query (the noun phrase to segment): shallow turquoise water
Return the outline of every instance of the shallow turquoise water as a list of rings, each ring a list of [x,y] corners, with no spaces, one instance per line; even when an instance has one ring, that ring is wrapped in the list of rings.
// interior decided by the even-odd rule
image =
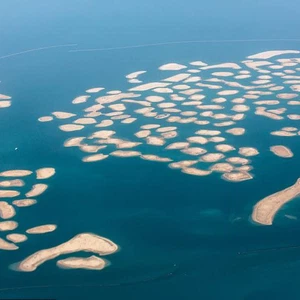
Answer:
[[[300,214],[299,201],[290,202],[278,215],[272,227],[255,226],[248,220],[254,204],[263,197],[293,184],[299,176],[300,149],[298,140],[272,137],[261,129],[272,125],[272,120],[262,119],[258,127],[250,117],[239,123],[248,130],[244,137],[232,140],[235,145],[244,145],[245,141],[262,149],[268,149],[271,144],[282,142],[293,149],[295,156],[292,160],[283,160],[266,151],[253,159],[255,179],[237,184],[221,181],[217,175],[201,178],[186,175],[160,164],[134,159],[110,158],[100,163],[82,164],[78,151],[61,146],[67,136],[50,123],[37,123],[37,118],[55,110],[69,110],[71,100],[86,89],[95,86],[125,90],[128,86],[123,76],[135,70],[146,69],[149,82],[158,78],[157,66],[172,61],[184,64],[194,60],[202,60],[210,64],[228,61],[237,62],[251,54],[266,50],[285,49],[299,49],[299,42],[275,41],[267,42],[177,44],[96,52],[69,53],[67,47],[28,53],[0,59],[1,93],[12,95],[13,107],[1,111],[0,123],[2,142],[0,155],[1,169],[20,168],[35,169],[47,165],[56,167],[57,175],[49,180],[50,188],[40,199],[38,205],[17,211],[20,232],[39,223],[57,223],[59,230],[51,234],[31,237],[16,251],[0,252],[0,297],[45,297],[85,299],[96,299],[100,297],[139,299],[167,298],[172,299],[192,298],[213,299],[292,299],[300,295],[298,287],[299,267],[299,249],[289,249],[273,252],[262,252],[243,255],[238,253],[261,249],[299,245],[300,221],[284,218],[285,213],[296,216]],[[299,4],[291,1],[261,1],[259,5],[249,1],[210,1],[200,5],[197,1],[188,1],[180,5],[174,1],[143,3],[136,1],[101,3],[90,1],[84,4],[80,1],[55,1],[40,3],[36,1],[2,1],[0,5],[1,39],[0,56],[45,46],[73,43],[79,44],[75,48],[102,48],[186,40],[297,38]],[[7,267],[40,249],[50,247],[65,241],[80,232],[92,232],[107,237],[120,245],[121,251],[107,257],[112,265],[100,272],[57,269],[51,260],[32,273],[17,273]],[[286,120],[281,126],[292,125]],[[13,16],[7,13],[13,9]]]

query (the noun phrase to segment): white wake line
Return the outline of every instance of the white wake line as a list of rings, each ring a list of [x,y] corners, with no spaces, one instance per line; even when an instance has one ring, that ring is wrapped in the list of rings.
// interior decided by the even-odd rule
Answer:
[[[63,45],[58,45],[43,47],[31,49],[20,52],[10,54],[3,56],[0,57],[0,59],[3,59],[19,55],[31,52],[34,52],[44,50],[50,49],[54,48],[67,47],[77,46],[77,44],[65,44]]]
[[[164,42],[158,43],[146,44],[127,46],[116,47],[106,48],[99,48],[85,49],[69,50],[69,52],[88,52],[99,51],[118,50],[123,49],[140,48],[158,46],[164,45],[179,44],[200,43],[233,43],[254,42],[264,42],[285,41],[291,41],[300,42],[300,39],[243,39],[245,40],[239,39],[241,40],[200,40],[182,41],[178,41]]]

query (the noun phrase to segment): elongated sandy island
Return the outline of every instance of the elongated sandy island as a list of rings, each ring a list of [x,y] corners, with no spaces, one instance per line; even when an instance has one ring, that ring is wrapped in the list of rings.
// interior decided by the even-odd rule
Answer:
[[[295,184],[283,190],[268,196],[263,199],[257,203],[254,207],[252,215],[252,219],[256,222],[265,225],[272,225],[275,215],[284,204],[292,200],[300,195],[300,177]]]
[[[57,261],[57,266],[67,269],[81,269],[98,270],[102,270],[106,265],[106,261],[96,256],[92,255],[92,256],[86,258],[82,257],[72,257],[64,259]]]

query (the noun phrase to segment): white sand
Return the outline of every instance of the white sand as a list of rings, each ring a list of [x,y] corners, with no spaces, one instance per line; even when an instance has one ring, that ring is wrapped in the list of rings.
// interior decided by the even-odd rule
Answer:
[[[33,185],[31,190],[24,195],[27,195],[25,196],[29,198],[31,197],[35,197],[40,195],[45,192],[48,187],[48,185],[44,184],[37,184]]]
[[[48,122],[53,120],[53,117],[51,116],[45,116],[38,118],[38,121],[41,122]]]
[[[200,135],[209,136],[213,136],[220,135],[221,133],[220,131],[216,130],[199,130],[195,132],[196,134]]]
[[[105,159],[109,156],[108,155],[100,154],[97,154],[93,155],[87,156],[82,159],[83,162],[91,162],[100,161]]]
[[[250,160],[246,159],[247,158],[235,157],[229,157],[231,158],[227,158],[226,161],[233,164],[238,164],[245,165],[250,163]]]
[[[178,149],[183,149],[188,147],[189,145],[189,143],[187,142],[175,142],[171,144],[170,144],[165,148],[169,150]]]
[[[208,143],[208,139],[204,137],[196,136],[191,136],[193,137],[189,137],[188,136],[187,141],[191,143],[196,143],[204,145],[204,144]]]
[[[115,134],[117,132],[110,130],[99,130],[101,131],[97,131],[93,133],[90,137],[91,138],[102,138],[104,139],[109,138]]]
[[[237,136],[242,135],[245,133],[245,129],[243,128],[234,128],[226,130],[227,133]]]
[[[65,112],[57,111],[52,113],[56,118],[61,119],[66,119],[76,116],[76,114]]]
[[[79,96],[75,98],[72,102],[72,104],[78,104],[85,103],[88,99],[89,98],[91,97],[86,95],[84,96]]]
[[[43,225],[31,228],[27,230],[26,229],[26,233],[31,234],[42,234],[52,232],[56,230],[57,226],[58,225],[50,224],[46,224],[48,225]]]
[[[20,195],[20,192],[12,190],[0,190],[0,198],[12,198]]]
[[[186,73],[181,73],[176,75],[163,79],[163,81],[174,82],[174,83],[185,80],[186,79],[191,76],[190,74]]]
[[[2,221],[4,222],[0,222],[0,231],[10,231],[16,229],[18,227],[18,223],[14,221]]]
[[[67,124],[59,126],[59,129],[66,132],[69,132],[81,130],[85,127],[83,125]]]
[[[200,160],[204,162],[215,162],[220,160],[224,158],[225,157],[224,154],[220,153],[207,153],[209,154],[204,154],[206,155],[201,156]]]
[[[115,151],[114,151],[110,153],[112,156],[121,157],[132,157],[139,156],[142,154],[138,151],[127,151],[121,150],[117,150]]]
[[[236,148],[230,145],[226,144],[220,144],[215,146],[216,150],[218,150],[218,151],[226,153],[227,152],[234,151]]]
[[[2,172],[1,171],[0,176],[5,177],[22,177],[27,176],[32,174],[32,171],[26,170],[10,170],[6,171]]]
[[[232,172],[234,168],[231,164],[227,163],[219,163],[212,165],[210,168],[211,171],[219,172],[221,173],[225,173]]]
[[[0,218],[5,219],[9,219],[15,216],[16,213],[14,207],[6,202],[7,201],[0,201]]]
[[[151,82],[149,83],[143,84],[129,89],[129,91],[146,91],[157,88],[161,88],[166,87],[170,85],[170,83],[158,82]]]
[[[167,63],[169,64],[165,64],[159,67],[159,70],[166,71],[175,71],[187,68],[186,66],[180,64],[174,63]]]
[[[76,138],[71,138],[66,140],[64,143],[64,147],[71,147],[80,146],[82,141],[86,138],[84,137],[74,137]]]
[[[87,90],[86,89],[86,93],[97,93],[101,91],[101,90],[105,90],[104,89],[103,87],[94,87],[96,88],[91,88]]]
[[[172,160],[172,159],[164,157],[160,157],[156,155],[149,154],[147,155],[141,155],[141,158],[145,160],[148,160],[158,162],[171,162]]]
[[[207,150],[203,148],[197,147],[189,147],[191,148],[186,148],[181,150],[181,152],[186,154],[191,155],[198,156],[203,154],[207,152]]]
[[[12,202],[13,204],[14,205],[18,207],[26,207],[31,206],[37,203],[38,202],[34,199],[22,199],[20,200],[16,200]]]
[[[0,239],[0,250],[18,250],[16,249],[20,248],[15,245],[16,244],[10,243],[6,241],[1,238]]]
[[[299,54],[300,52],[300,51],[290,50],[284,50],[280,51],[278,50],[276,51],[267,51],[263,52],[253,55],[246,57],[249,59],[267,59],[272,58],[272,57],[281,55],[286,54]]]
[[[259,154],[258,150],[256,148],[250,147],[241,147],[240,149],[239,147],[239,152],[237,152],[241,155],[248,157],[255,156]]]
[[[147,72],[145,71],[135,71],[137,72],[133,72],[127,75],[126,76],[127,79],[134,79],[138,77],[138,76],[143,74]]]
[[[51,168],[51,167],[49,168],[43,168],[36,170],[37,177],[35,178],[40,179],[46,179],[52,177],[55,173],[55,168]]]
[[[86,258],[78,257],[71,257],[57,261],[57,266],[64,269],[79,269],[98,270],[102,270],[106,265],[106,261],[94,255]]]
[[[1,181],[0,183],[0,187],[21,187],[25,185],[25,182],[23,180],[17,179],[12,179],[14,180],[9,180]]]
[[[94,118],[80,118],[75,120],[74,119],[73,123],[82,125],[86,125],[98,123],[97,122]]]
[[[146,139],[146,141],[148,145],[161,146],[165,144],[165,140],[163,138],[152,136],[148,136]]]
[[[211,171],[209,170],[201,170],[197,168],[195,168],[184,167],[181,171],[186,174],[197,176],[206,176],[211,174]]]
[[[7,108],[11,106],[11,101],[0,101],[0,108]]]
[[[27,239],[26,235],[22,234],[18,234],[14,233],[15,234],[8,234],[6,237],[6,239],[14,243],[20,243],[26,241]]]
[[[281,145],[278,145],[270,147],[270,151],[272,152],[276,155],[280,157],[286,158],[290,158],[293,157],[293,153],[288,147]]]
[[[226,173],[222,175],[222,178],[228,181],[237,182],[239,182],[252,179],[253,177],[252,175],[246,172],[229,172],[231,173]]]

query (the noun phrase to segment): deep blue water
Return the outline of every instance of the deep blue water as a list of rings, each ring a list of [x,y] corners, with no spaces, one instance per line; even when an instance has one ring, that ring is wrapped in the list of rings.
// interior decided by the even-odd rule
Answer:
[[[157,67],[168,62],[187,63],[194,60],[201,60],[210,64],[243,60],[248,55],[267,50],[286,49],[299,49],[300,41],[202,43],[176,44],[94,52],[68,52],[69,49],[102,48],[191,40],[290,39],[299,38],[299,3],[291,0],[261,1],[183,1],[136,1],[27,1],[3,0],[0,4],[0,57],[35,48],[64,44],[79,44],[75,47],[44,50],[0,59],[0,93],[9,94],[13,99],[12,107],[0,111],[1,148],[0,153],[1,169],[20,168],[36,169],[46,165],[55,166],[57,174],[49,180],[50,188],[40,199],[38,205],[18,210],[19,232],[39,223],[58,223],[58,230],[50,234],[30,237],[17,251],[0,251],[0,298],[52,298],[97,299],[101,297],[132,299],[221,299],[297,299],[300,295],[299,284],[299,249],[241,255],[240,252],[300,244],[300,221],[284,218],[285,213],[300,217],[300,204],[296,201],[288,203],[277,216],[272,227],[255,226],[249,220],[253,205],[263,197],[294,183],[299,176],[300,148],[297,140],[269,136],[262,128],[269,128],[275,122],[263,118],[259,127],[254,125],[254,119],[247,118],[238,124],[247,128],[247,134],[239,139],[231,138],[234,145],[245,145],[245,141],[266,151],[253,159],[254,180],[236,184],[220,180],[218,174],[202,178],[185,175],[166,166],[137,159],[110,158],[100,163],[82,164],[78,151],[61,146],[67,136],[51,123],[38,123],[37,118],[56,110],[69,111],[71,100],[88,88],[95,86],[124,90],[128,88],[124,75],[137,70],[148,70],[147,78],[150,82],[158,77]],[[53,246],[63,242],[81,232],[92,232],[111,239],[121,247],[120,251],[107,257],[112,265],[100,272],[58,269],[51,260],[32,273],[21,273],[10,270],[7,266],[23,259],[37,250]],[[290,160],[280,159],[266,150],[273,144],[282,142],[293,149],[295,157]],[[291,122],[283,121],[282,126],[292,126]],[[24,290],[15,287],[32,287]]]

